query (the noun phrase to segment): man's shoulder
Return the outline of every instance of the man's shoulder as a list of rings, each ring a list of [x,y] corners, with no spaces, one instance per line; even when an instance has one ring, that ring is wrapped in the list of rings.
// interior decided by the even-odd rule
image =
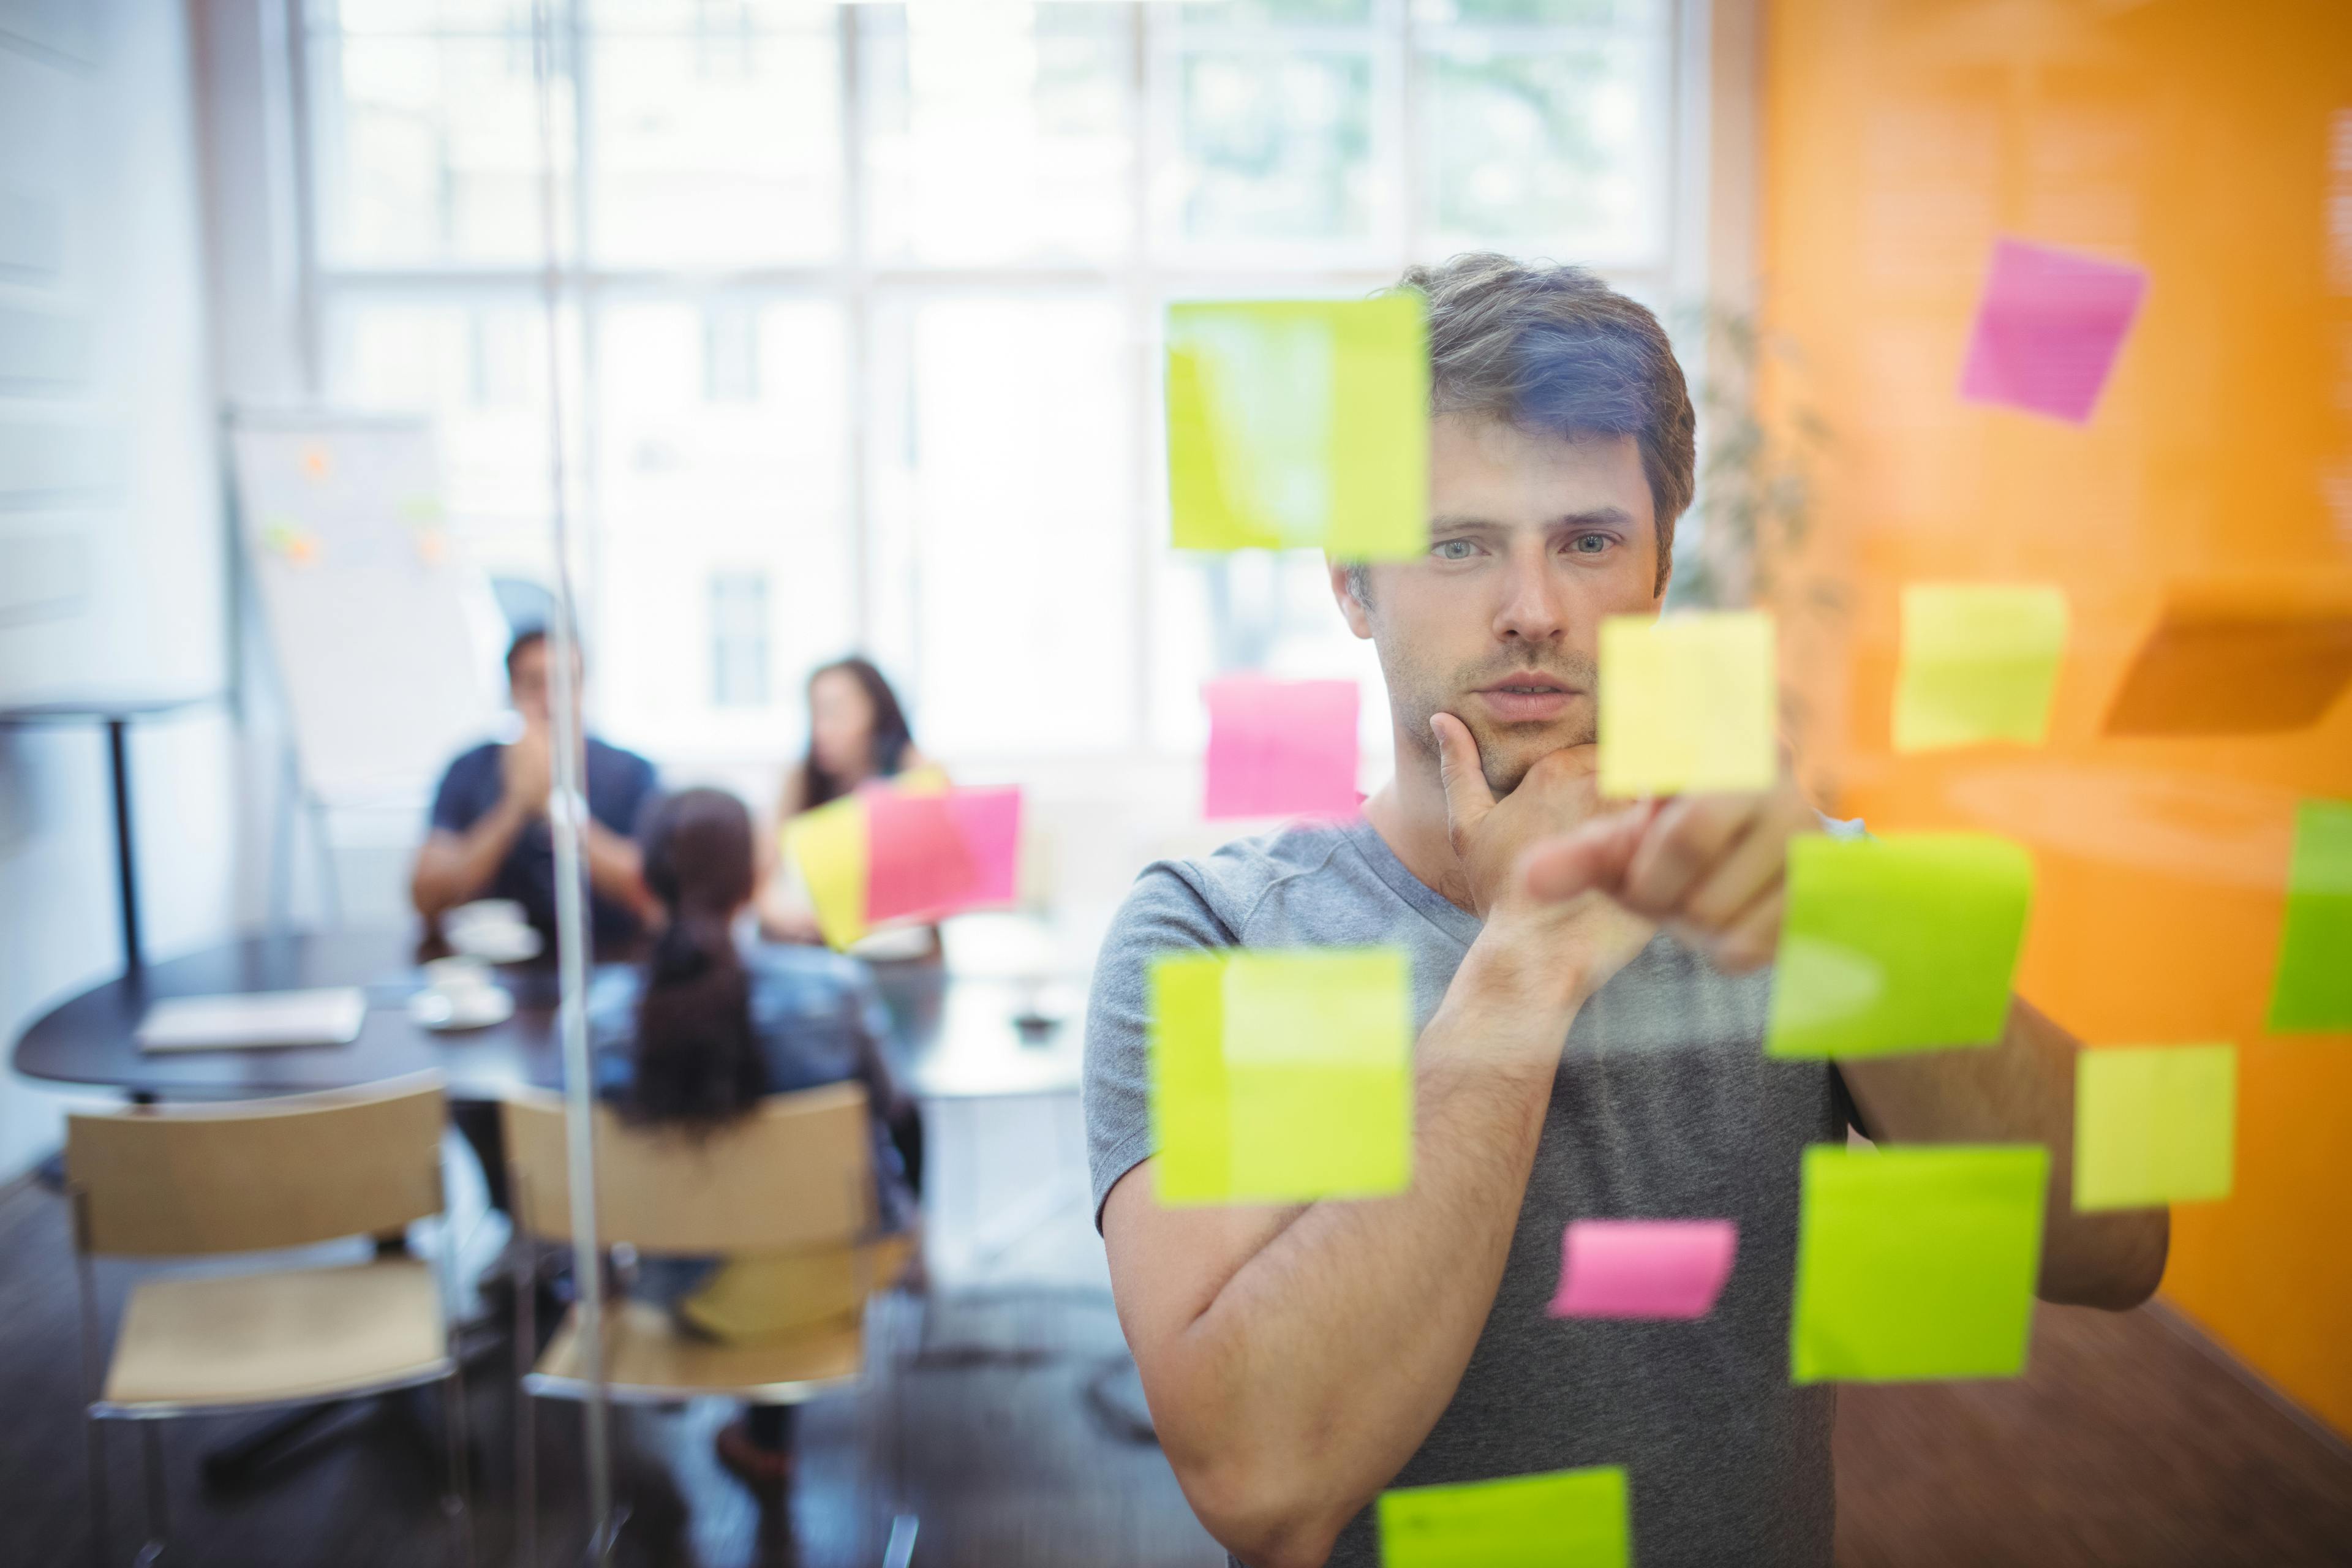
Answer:
[[[654,764],[644,755],[592,734],[585,739],[585,749],[590,768],[605,772],[616,777],[624,776],[650,782],[656,772]]]
[[[1174,922],[1195,931],[1204,945],[1230,945],[1244,941],[1250,919],[1275,889],[1322,878],[1348,847],[1346,826],[1328,822],[1296,822],[1256,835],[1232,840],[1204,855],[1167,857],[1152,862],[1139,874],[1113,926],[1113,942],[1140,928]]]

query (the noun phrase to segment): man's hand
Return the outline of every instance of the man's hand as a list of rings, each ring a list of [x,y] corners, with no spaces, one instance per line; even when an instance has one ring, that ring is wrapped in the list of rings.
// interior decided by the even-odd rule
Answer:
[[[1475,739],[1461,720],[1442,711],[1433,718],[1453,847],[1472,909],[1486,923],[1479,940],[1482,961],[1496,960],[1512,968],[1532,966],[1535,977],[1564,983],[1578,1002],[1600,987],[1648,942],[1655,929],[1653,921],[1595,893],[1537,891],[1528,856],[1538,845],[1561,842],[1588,828],[1600,810],[1595,754],[1591,747],[1562,748],[1538,760],[1510,795],[1497,803],[1486,784]]]
[[[1777,788],[1762,794],[1688,795],[1625,807],[1537,846],[1526,857],[1524,892],[1537,900],[1573,900],[1598,893],[1633,914],[1659,922],[1727,973],[1748,973],[1770,963],[1777,951],[1783,906],[1788,844],[1799,833],[1819,830],[1819,817],[1786,776]]]
[[[552,780],[551,739],[543,727],[530,724],[516,741],[501,748],[500,761],[503,789],[506,802],[531,816],[546,815]]]

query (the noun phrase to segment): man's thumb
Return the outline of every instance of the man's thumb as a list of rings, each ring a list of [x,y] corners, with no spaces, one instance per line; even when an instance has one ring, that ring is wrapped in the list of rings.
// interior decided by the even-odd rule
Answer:
[[[1457,836],[1471,829],[1496,804],[1486,784],[1475,741],[1462,721],[1448,713],[1439,712],[1431,719],[1431,728],[1438,745],[1441,785],[1446,802],[1449,824]]]

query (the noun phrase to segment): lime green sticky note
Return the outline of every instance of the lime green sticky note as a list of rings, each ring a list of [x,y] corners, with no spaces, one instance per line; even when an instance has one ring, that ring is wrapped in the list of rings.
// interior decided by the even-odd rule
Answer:
[[[1427,550],[1428,357],[1423,300],[1414,291],[1396,290],[1367,300],[1220,301],[1171,304],[1166,317],[1166,389],[1172,543],[1178,548],[1223,551],[1244,548],[1320,547],[1343,561],[1412,558]]]
[[[2046,739],[2052,700],[2068,634],[2068,604],[2063,590],[2053,586],[1969,584],[1913,584],[1903,589],[1901,660],[1895,701],[1892,743],[1898,752],[1910,752],[2006,741],[2038,746]]]
[[[2032,897],[2034,867],[2025,848],[1996,836],[1917,833],[1856,841],[1807,834],[1790,841],[1782,928],[1766,1036],[1767,1055],[1782,1058],[1848,1057],[1994,1043],[2002,1034]]]
[[[1763,612],[1717,612],[1655,618],[1635,616],[1605,617],[1600,627],[1598,724],[1600,789],[1604,795],[1617,797],[1687,792],[1761,790],[1770,787],[1776,775],[1775,729],[1776,680],[1773,621]]]
[[[1411,1178],[1412,1117],[1411,1060],[1412,1019],[1408,962],[1401,951],[1351,950],[1223,951],[1165,955],[1150,965],[1151,1098],[1159,1197],[1169,1204],[1288,1203],[1391,1194],[1405,1190]]]
[[[1434,1485],[1387,1490],[1377,1499],[1377,1519],[1381,1568],[1626,1568],[1631,1562],[1628,1488],[1624,1468],[1612,1465],[1454,1485]]]
[[[2352,802],[2311,800],[2298,804],[2280,953],[2266,1026],[2273,1032],[2352,1031]]]
[[[2016,1375],[2025,1362],[2040,1253],[2049,1152],[2040,1145],[1895,1147],[1871,1151],[1823,1144],[1805,1150],[1790,1342],[1792,1380],[1800,1384],[1835,1380],[1874,1382]]]
[[[2074,1152],[2074,1207],[2088,1211],[2222,1198],[2231,1188],[2233,1169],[2237,1053],[2233,1046],[2219,1045],[2086,1048],[2078,1055]]]

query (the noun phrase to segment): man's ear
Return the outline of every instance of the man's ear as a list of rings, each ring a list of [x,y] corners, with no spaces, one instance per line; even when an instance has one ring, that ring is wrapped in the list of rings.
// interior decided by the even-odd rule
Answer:
[[[1357,594],[1357,567],[1331,559],[1327,553],[1327,570],[1334,598],[1351,632],[1360,639],[1369,640],[1372,635],[1369,620],[1368,605]],[[1368,574],[1369,566],[1362,571]]]

